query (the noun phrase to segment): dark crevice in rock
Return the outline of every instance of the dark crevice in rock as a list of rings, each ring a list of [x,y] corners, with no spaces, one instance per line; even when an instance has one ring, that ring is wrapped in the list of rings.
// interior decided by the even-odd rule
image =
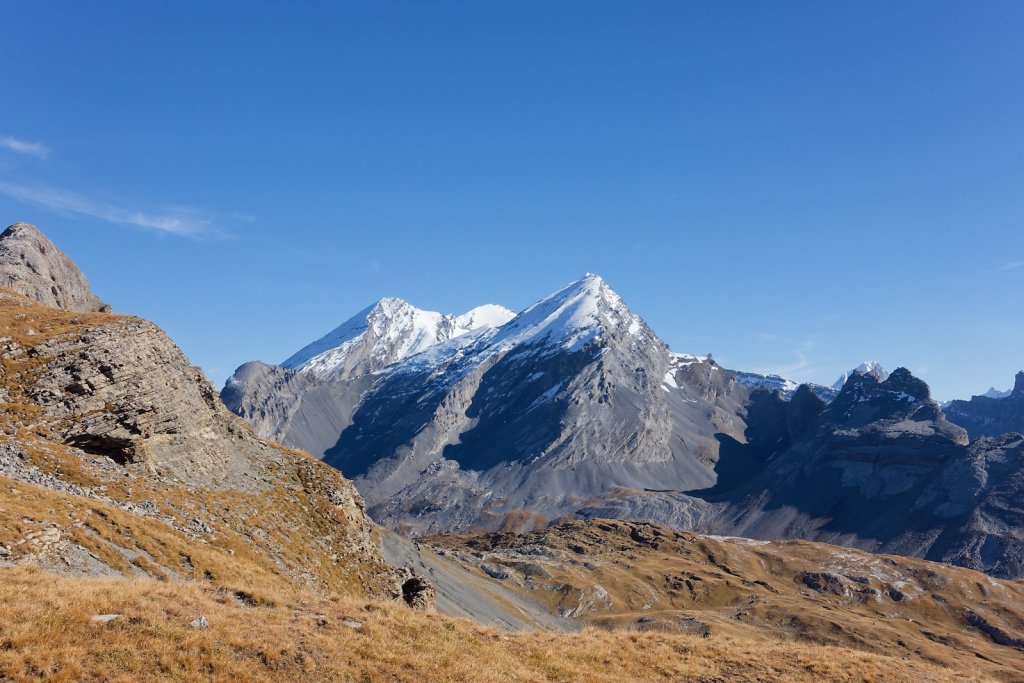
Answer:
[[[81,434],[69,438],[66,443],[92,455],[108,457],[119,464],[126,465],[137,462],[136,443],[131,439],[115,437],[107,435]]]
[[[426,579],[421,577],[413,577],[406,580],[402,585],[402,598],[408,605],[414,609],[423,610],[432,610],[434,606],[436,591],[435,587]]]

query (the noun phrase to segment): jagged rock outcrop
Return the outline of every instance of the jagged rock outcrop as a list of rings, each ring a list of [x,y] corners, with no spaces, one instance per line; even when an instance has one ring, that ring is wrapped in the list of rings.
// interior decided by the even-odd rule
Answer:
[[[110,310],[109,306],[101,302],[91,290],[85,277],[75,264],[43,235],[35,226],[19,222],[11,225],[0,235],[0,287],[7,287],[43,304],[71,311],[89,312]]]
[[[91,454],[108,457],[121,464],[209,489],[254,491],[271,485],[267,468],[277,457],[268,455],[269,447],[224,408],[215,391],[198,368],[190,366],[179,348],[154,324],[137,318],[118,316],[101,325],[92,325],[71,334],[58,335],[23,350],[39,364],[32,382],[25,387],[26,395],[43,410],[48,425],[62,442]]]
[[[901,367],[880,383],[874,374],[853,373],[831,405],[813,404],[806,390],[803,400],[784,404],[771,395],[754,395],[745,442],[723,445],[717,486],[699,494],[715,511],[704,516],[706,530],[763,539],[802,538],[955,563],[1006,577],[1024,576],[1024,437],[1018,434],[969,442],[966,430],[949,422],[923,382]],[[771,415],[771,419],[756,419],[759,412]]]
[[[304,454],[258,438],[244,421],[229,412],[202,373],[156,325],[135,317],[67,311],[34,303],[19,293],[0,292],[0,427],[11,437],[0,449],[0,475],[16,497],[0,508],[0,541],[10,562],[32,561],[58,571],[89,574],[144,573],[163,578],[195,578],[247,590],[282,590],[286,585],[400,599],[407,574],[386,565],[361,496],[341,474]],[[33,540],[58,538],[42,547]]]
[[[1024,370],[1016,374],[1014,387],[1008,395],[996,397],[984,396],[974,396],[968,401],[954,400],[944,409],[949,419],[967,430],[971,438],[982,436],[997,436],[1010,432],[1024,433]]]

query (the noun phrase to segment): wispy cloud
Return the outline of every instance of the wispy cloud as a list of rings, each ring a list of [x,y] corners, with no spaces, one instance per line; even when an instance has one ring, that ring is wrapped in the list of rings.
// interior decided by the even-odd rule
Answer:
[[[793,379],[808,375],[816,366],[816,362],[811,355],[816,346],[816,341],[813,337],[804,340],[792,351],[794,359],[791,363],[760,368],[756,371],[766,374],[774,374]]]
[[[177,207],[159,211],[146,211],[120,204],[94,200],[68,190],[44,185],[33,185],[14,183],[0,179],[0,192],[19,201],[30,203],[60,214],[83,216],[150,231],[192,238],[213,238],[226,236],[214,222],[214,216],[201,210],[184,207]]]
[[[1003,272],[1013,270],[1024,267],[1024,261],[1017,261],[1013,262],[1007,263],[995,269],[995,272]]]
[[[14,152],[20,154],[34,157],[40,159],[46,159],[49,154],[49,149],[41,143],[23,140],[9,136],[0,136],[0,147]]]

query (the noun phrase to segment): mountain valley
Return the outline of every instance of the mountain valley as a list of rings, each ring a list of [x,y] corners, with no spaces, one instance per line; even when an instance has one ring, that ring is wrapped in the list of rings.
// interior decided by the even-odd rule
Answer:
[[[31,225],[17,223],[0,238],[0,509],[0,679],[9,680],[687,680],[1015,681],[1024,667],[1024,586],[1021,577],[1021,436],[977,437],[948,420],[923,383],[901,368],[888,375],[865,365],[836,390],[722,368],[712,357],[673,353],[601,278],[589,274],[518,314],[490,305],[461,316],[425,315],[394,299],[374,305],[281,365],[243,365],[221,393],[229,412],[202,373],[154,323],[110,312],[71,261]]]

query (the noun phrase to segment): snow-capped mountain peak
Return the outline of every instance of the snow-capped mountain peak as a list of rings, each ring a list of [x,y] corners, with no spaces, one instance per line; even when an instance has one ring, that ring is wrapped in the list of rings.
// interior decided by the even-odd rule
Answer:
[[[516,314],[512,311],[502,306],[493,304],[486,304],[475,308],[455,318],[456,324],[459,328],[470,331],[486,327],[499,327],[514,318]]]
[[[495,341],[504,344],[521,345],[544,341],[567,350],[578,350],[605,331],[616,330],[635,336],[648,329],[641,318],[630,311],[621,298],[600,276],[588,273],[583,277],[569,284],[521,312],[502,328]]]
[[[365,309],[323,337],[305,347],[282,363],[283,367],[295,369],[322,379],[333,377],[347,378],[378,371],[392,364],[473,330],[500,325],[513,317],[512,313],[503,307],[490,304],[478,307],[458,317],[420,309],[399,298],[386,297]]]
[[[982,397],[998,399],[1006,398],[1012,395],[1012,390],[998,390],[994,387],[991,387],[990,389],[981,395]]]
[[[873,374],[879,382],[884,382],[890,375],[878,362],[869,360],[862,363],[855,368],[841,375],[832,386],[837,390],[841,390],[851,375],[856,374]]]

